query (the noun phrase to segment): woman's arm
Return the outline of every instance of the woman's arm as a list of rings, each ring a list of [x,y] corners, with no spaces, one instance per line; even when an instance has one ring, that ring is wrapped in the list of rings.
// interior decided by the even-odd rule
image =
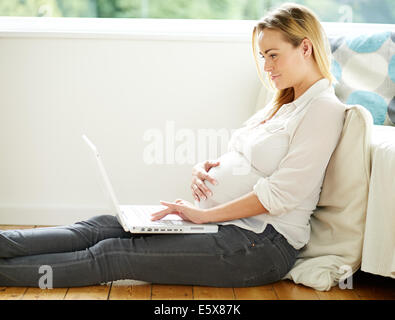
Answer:
[[[160,201],[161,204],[166,206],[167,208],[154,213],[150,216],[152,221],[161,219],[169,214],[177,214],[184,220],[185,220],[200,224],[206,223],[227,221],[242,218],[244,218],[268,212],[261,204],[256,194],[253,191],[245,195],[229,202],[210,209],[204,209],[196,208],[196,206],[189,202],[182,199],[176,199],[175,202]]]
[[[263,206],[254,192],[252,191],[245,195],[231,201],[206,210],[205,215],[205,222],[210,223],[220,222],[232,220],[254,216],[259,214],[268,213],[268,210]]]

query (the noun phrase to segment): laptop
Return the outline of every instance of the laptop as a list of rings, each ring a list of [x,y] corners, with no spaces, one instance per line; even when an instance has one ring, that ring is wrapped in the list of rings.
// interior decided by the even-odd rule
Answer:
[[[137,233],[178,233],[182,234],[189,233],[213,233],[218,232],[218,225],[209,223],[210,224],[197,224],[182,220],[182,218],[175,214],[170,214],[161,219],[162,220],[151,221],[151,214],[167,208],[167,206],[161,205],[120,205],[115,194],[107,174],[96,146],[90,141],[86,135],[82,135],[82,137],[89,147],[92,152],[99,170],[104,191],[108,196],[110,202],[110,206],[122,227],[126,232]]]

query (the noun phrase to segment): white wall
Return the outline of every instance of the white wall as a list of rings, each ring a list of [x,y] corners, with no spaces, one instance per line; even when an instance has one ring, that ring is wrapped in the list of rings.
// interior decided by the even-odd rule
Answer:
[[[174,142],[175,149],[165,145],[162,153],[171,152],[186,141],[174,141],[166,127],[174,125],[174,134],[188,128],[194,136],[193,140],[197,143],[198,129],[217,129],[224,128],[228,131],[237,127],[252,114],[260,86],[252,58],[248,34],[243,40],[230,39],[219,41],[202,37],[188,40],[173,33],[170,39],[129,36],[113,37],[97,34],[91,38],[88,33],[55,35],[43,33],[27,34],[2,32],[0,41],[0,224],[58,224],[71,223],[97,214],[108,213],[108,208],[89,151],[80,136],[85,132],[98,147],[121,204],[159,204],[159,200],[173,200],[177,197],[192,201],[190,190],[191,168],[198,161],[218,156],[226,150],[223,144],[211,155],[196,146],[196,155],[184,164],[174,161],[151,165],[143,159],[144,149],[153,141],[143,141],[143,135],[154,128],[167,139]]]
[[[160,199],[171,201],[180,198],[192,201],[190,190],[191,169],[195,162],[218,156],[226,150],[226,140],[206,141],[205,147],[191,146],[195,153],[187,163],[175,161],[150,164],[143,159],[144,151],[153,141],[144,141],[144,135],[155,130],[175,145],[164,145],[163,154],[173,156],[185,143],[186,139],[176,141],[172,134],[191,133],[191,142],[198,143],[200,129],[225,130],[228,138],[232,131],[255,112],[255,104],[261,86],[257,76],[251,50],[251,32],[254,21],[234,21],[122,19],[12,18],[0,17],[0,224],[64,224],[109,212],[109,207],[102,191],[94,163],[80,135],[85,132],[98,147],[121,204],[159,204]],[[325,24],[328,33],[341,33],[353,30],[386,28],[382,25]],[[215,141],[220,144],[210,154],[207,145],[215,146]]]

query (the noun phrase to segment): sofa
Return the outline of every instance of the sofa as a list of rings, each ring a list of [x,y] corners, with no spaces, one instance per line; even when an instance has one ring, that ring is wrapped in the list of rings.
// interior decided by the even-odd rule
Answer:
[[[393,197],[395,169],[395,30],[378,30],[371,32],[355,32],[346,34],[328,35],[332,58],[332,73],[336,79],[333,85],[337,96],[347,107],[345,122],[341,137],[328,165],[318,205],[311,218],[311,237],[309,242],[302,250],[293,268],[284,278],[327,292],[332,286],[349,281],[352,274],[359,270],[395,279],[395,198]],[[273,95],[262,87],[257,103],[257,109],[266,104]]]
[[[346,36],[340,36],[329,38],[333,55],[332,71],[338,81],[335,88],[337,96],[344,102],[350,104],[359,103],[372,113],[373,121],[370,154],[371,166],[369,190],[361,262],[361,270],[380,275],[395,278],[395,202],[393,197],[395,168],[395,30],[384,30],[368,33],[357,33]]]

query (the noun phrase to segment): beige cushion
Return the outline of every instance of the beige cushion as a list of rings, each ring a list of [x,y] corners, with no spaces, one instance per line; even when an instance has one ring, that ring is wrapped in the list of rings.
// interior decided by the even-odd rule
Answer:
[[[349,271],[355,272],[360,268],[368,196],[370,173],[370,140],[373,121],[371,114],[366,109],[359,105],[347,105],[344,126],[337,146],[332,155],[326,171],[319,202],[315,211],[311,217],[311,237],[309,243],[302,249],[294,266],[284,278],[294,281],[321,291],[327,291],[341,280],[351,275]]]

